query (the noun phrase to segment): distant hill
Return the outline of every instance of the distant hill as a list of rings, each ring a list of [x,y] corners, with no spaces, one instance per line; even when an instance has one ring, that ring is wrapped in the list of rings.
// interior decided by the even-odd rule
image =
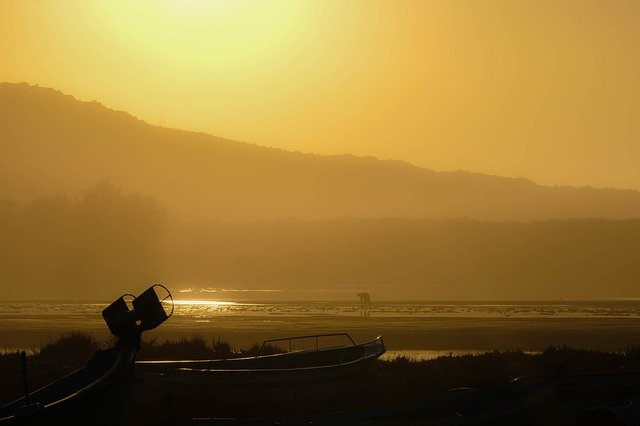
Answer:
[[[59,196],[41,199],[20,205],[0,204],[0,300],[39,299],[109,300],[112,296],[160,281],[184,298],[218,298],[222,288],[232,300],[299,299],[352,299],[361,291],[371,292],[377,300],[530,300],[638,298],[640,294],[640,220],[577,219],[523,222],[491,222],[456,219],[437,220],[389,218],[380,219],[346,218],[316,221],[286,220],[243,222],[209,221],[180,221],[167,218],[160,204],[152,198],[128,194],[105,182],[87,189],[80,198]],[[188,287],[193,293],[181,294]]]
[[[598,217],[619,219],[640,217],[640,192],[627,190],[540,186],[524,178],[512,179],[465,172],[436,172],[397,161],[387,161],[351,156],[324,156],[291,152],[227,140],[205,134],[152,126],[124,112],[113,111],[95,102],[82,102],[54,90],[25,84],[2,83],[0,87],[0,199],[22,200],[61,192],[76,193],[108,176],[115,185],[153,196],[164,202],[169,213],[179,218],[240,220],[295,218],[302,219],[322,219],[348,216],[372,218],[379,217],[429,218],[462,217],[483,220],[524,220]]]

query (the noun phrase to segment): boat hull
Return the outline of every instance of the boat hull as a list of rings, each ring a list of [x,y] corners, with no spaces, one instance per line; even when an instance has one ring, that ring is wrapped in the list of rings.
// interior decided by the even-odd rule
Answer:
[[[169,418],[172,414],[194,416],[199,412],[209,415],[213,412],[239,412],[253,409],[252,402],[259,401],[262,406],[272,407],[276,410],[287,409],[298,404],[321,406],[329,400],[339,398],[340,388],[384,353],[386,349],[381,337],[365,344],[344,347],[226,360],[146,361],[136,362],[132,400],[145,411],[157,405],[157,401],[168,401],[164,408]]]

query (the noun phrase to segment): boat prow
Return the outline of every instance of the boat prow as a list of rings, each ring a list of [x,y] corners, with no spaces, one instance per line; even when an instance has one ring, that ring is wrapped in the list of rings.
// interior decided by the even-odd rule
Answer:
[[[116,344],[112,349],[97,351],[87,365],[44,387],[0,408],[0,424],[34,425],[39,424],[64,424],[68,425],[83,424],[101,425],[120,424],[125,415],[125,411],[129,398],[133,368],[142,333],[156,327],[170,317],[173,311],[166,313],[163,301],[172,296],[163,286],[154,285],[131,301],[132,309],[126,303],[123,295],[103,311],[103,316],[109,328],[118,339]],[[156,291],[160,288],[165,290],[168,296],[161,300]]]

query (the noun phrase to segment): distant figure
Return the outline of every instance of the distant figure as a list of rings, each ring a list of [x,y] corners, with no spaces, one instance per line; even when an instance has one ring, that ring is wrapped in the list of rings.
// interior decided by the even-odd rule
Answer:
[[[369,317],[371,309],[370,296],[368,293],[358,293],[357,295],[360,299],[360,316],[367,317]]]

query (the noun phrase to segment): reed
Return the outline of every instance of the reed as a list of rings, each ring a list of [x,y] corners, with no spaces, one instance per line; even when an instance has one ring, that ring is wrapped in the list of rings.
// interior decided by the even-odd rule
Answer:
[[[343,409],[367,407],[373,404],[398,404],[421,400],[460,387],[483,389],[505,385],[515,377],[530,374],[552,373],[561,370],[567,373],[618,371],[626,367],[636,368],[640,363],[640,346],[629,347],[613,352],[606,352],[566,347],[550,346],[540,353],[532,354],[519,350],[497,351],[476,355],[444,356],[430,360],[417,361],[404,357],[373,362],[369,369],[341,387],[340,395],[330,406],[297,407],[298,410],[310,412],[323,409]],[[112,341],[100,341],[86,333],[73,332],[64,334],[32,351],[28,358],[28,374],[31,388],[36,389],[85,364],[96,350],[110,346]],[[228,342],[218,339],[209,341],[200,335],[159,342],[155,339],[144,339],[137,359],[209,359],[254,356],[258,354],[276,353],[279,349],[275,347],[262,348],[256,343],[247,348],[233,348]],[[19,352],[0,352],[0,404],[22,396],[22,381]]]

